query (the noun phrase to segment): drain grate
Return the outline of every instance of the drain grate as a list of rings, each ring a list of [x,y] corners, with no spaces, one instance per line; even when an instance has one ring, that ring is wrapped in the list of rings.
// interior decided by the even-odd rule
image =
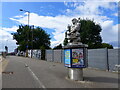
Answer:
[[[2,74],[13,74],[13,72],[9,71],[5,72],[2,72]]]

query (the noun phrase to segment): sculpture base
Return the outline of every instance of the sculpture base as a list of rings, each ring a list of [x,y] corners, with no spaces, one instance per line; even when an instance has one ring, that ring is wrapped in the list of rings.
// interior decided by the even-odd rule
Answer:
[[[79,81],[83,81],[83,68],[68,68],[68,78],[72,80]]]
[[[72,43],[68,43],[68,45],[84,45],[82,43],[78,42],[74,42]]]
[[[89,46],[86,44],[73,44],[69,45],[69,44],[63,47],[64,49],[77,48],[87,48]]]

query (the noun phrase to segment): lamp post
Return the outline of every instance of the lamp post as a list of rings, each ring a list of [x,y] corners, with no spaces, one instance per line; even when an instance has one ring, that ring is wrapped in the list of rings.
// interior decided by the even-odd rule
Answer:
[[[20,11],[23,11],[28,13],[28,24],[29,26],[29,21],[30,15],[30,11],[25,11],[27,10],[20,9]]]
[[[27,12],[28,14],[28,26],[29,28],[29,23],[30,19],[29,21],[30,17],[30,11],[25,11],[27,10],[20,9],[20,11]],[[27,39],[28,37],[27,43],[26,56],[27,58],[28,56],[28,40],[29,40],[28,36],[29,36],[27,32]]]
[[[32,30],[32,44],[31,55],[31,59],[33,55],[33,35],[34,25],[31,27],[33,27]]]

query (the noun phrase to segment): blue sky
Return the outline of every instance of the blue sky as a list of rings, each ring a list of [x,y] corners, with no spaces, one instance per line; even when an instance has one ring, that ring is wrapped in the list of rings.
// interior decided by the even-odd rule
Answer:
[[[32,3],[34,2],[3,2],[2,5],[2,21],[6,23],[3,23],[3,27],[6,26],[4,27],[9,27],[13,26],[10,24],[17,25],[19,24],[15,24],[17,23],[9,19],[10,18],[14,16],[16,16],[24,13],[22,12],[20,12],[19,9],[29,10],[31,13],[37,13],[38,15],[49,16],[55,16],[61,13],[60,12],[60,11],[56,9],[60,7],[58,5],[57,3],[53,3],[51,6],[51,3],[47,2],[49,3],[46,3],[42,2],[44,3],[40,2],[42,3],[38,2],[40,3],[36,2]],[[55,10],[57,11],[54,11]]]
[[[118,37],[117,39],[118,33],[118,3],[116,2],[94,2],[90,2],[90,0],[86,0],[86,2],[2,2],[2,26],[0,32],[1,34],[1,32],[4,33],[0,36],[2,44],[0,44],[3,48],[7,43],[8,45],[8,47],[12,49],[9,51],[11,51],[15,48],[16,48],[15,40],[12,40],[12,36],[9,34],[12,32],[16,32],[17,29],[19,24],[27,24],[27,13],[23,12],[20,12],[19,9],[22,9],[30,11],[30,25],[33,25],[41,27],[45,30],[51,35],[51,47],[53,47],[63,42],[64,38],[64,33],[67,28],[67,24],[71,24],[71,20],[74,18],[79,18],[77,17],[83,18],[94,19],[95,22],[100,24],[102,28],[101,37],[102,35],[103,42],[110,43],[114,45],[114,47],[117,47]]]
[[[65,3],[61,2],[3,2],[2,5],[2,20],[3,24],[2,25],[3,27],[7,27],[9,28],[13,26],[18,26],[19,24],[12,20],[10,20],[11,17],[19,15],[24,13],[25,12],[20,12],[19,9],[29,10],[31,13],[37,13],[38,15],[47,16],[52,16],[54,17],[59,15],[63,15],[65,14],[64,12],[68,7],[63,4]],[[55,29],[44,28],[45,31],[51,35],[51,39],[52,39],[54,40],[52,33],[54,30]],[[73,8],[72,6],[71,9]]]

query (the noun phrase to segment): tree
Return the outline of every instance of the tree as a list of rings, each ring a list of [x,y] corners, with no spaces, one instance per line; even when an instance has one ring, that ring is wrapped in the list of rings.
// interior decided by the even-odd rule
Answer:
[[[63,44],[64,46],[68,44],[68,38],[65,38]]]
[[[102,39],[100,35],[101,30],[102,30],[100,26],[101,25],[95,24],[96,23],[90,20],[84,20],[84,19],[80,21],[81,25],[80,29],[79,30],[80,34],[81,42],[88,45],[88,48],[100,48],[101,47]],[[68,41],[67,38],[65,38],[64,43],[65,46],[68,42],[66,41]]]
[[[63,44],[63,45],[67,45],[68,41],[67,34],[67,32],[65,32],[65,38]],[[70,29],[70,28],[69,27],[69,29]]]
[[[100,47],[105,48],[107,47],[109,49],[113,49],[113,46],[107,43],[102,43],[102,46]]]
[[[62,49],[62,44],[58,44],[60,45],[54,47],[53,49]]]
[[[46,48],[50,48],[50,35],[45,32],[42,28],[38,27],[34,28],[32,26],[24,25],[26,26],[20,25],[18,30],[16,31],[18,32],[11,34],[13,35],[13,39],[14,39],[18,42],[15,44],[19,45],[18,48],[20,51],[24,51],[28,48],[29,49],[40,49],[41,46],[44,46]]]
[[[41,60],[45,60],[45,47],[43,46],[40,47],[41,51]]]

